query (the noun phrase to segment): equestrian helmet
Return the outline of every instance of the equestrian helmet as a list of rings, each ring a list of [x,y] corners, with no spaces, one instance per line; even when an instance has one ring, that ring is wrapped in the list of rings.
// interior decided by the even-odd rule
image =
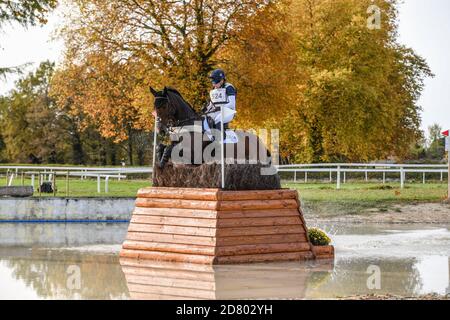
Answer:
[[[218,84],[218,83],[226,78],[225,72],[221,69],[216,69],[211,73],[209,78],[210,78],[213,84]]]

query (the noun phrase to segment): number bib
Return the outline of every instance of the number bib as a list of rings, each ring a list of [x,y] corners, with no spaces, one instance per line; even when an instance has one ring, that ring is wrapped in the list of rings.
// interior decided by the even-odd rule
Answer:
[[[219,89],[215,89],[210,92],[210,98],[212,103],[217,104],[224,104],[228,103],[228,99],[227,95],[226,90],[225,88],[221,88]]]

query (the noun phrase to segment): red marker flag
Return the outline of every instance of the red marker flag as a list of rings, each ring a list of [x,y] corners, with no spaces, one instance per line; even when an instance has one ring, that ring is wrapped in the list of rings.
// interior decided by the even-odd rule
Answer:
[[[450,130],[448,130],[443,132],[442,131],[442,136],[443,134],[446,138],[447,137],[449,136],[449,132]]]

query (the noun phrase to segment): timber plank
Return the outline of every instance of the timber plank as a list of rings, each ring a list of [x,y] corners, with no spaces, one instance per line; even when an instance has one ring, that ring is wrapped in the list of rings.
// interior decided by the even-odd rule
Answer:
[[[167,261],[145,260],[141,260],[131,259],[124,257],[119,259],[121,266],[133,267],[138,268],[149,268],[167,270],[180,270],[189,272],[200,273],[214,273],[214,266],[208,265],[187,263],[173,262]]]
[[[256,210],[279,209],[298,209],[298,202],[294,199],[290,199],[286,200],[254,200],[232,201],[223,201],[217,202],[216,206],[216,210],[221,211],[249,210]]]
[[[148,215],[152,216],[175,217],[196,218],[209,219],[218,219],[218,212],[213,210],[189,209],[165,208],[146,208],[138,207],[134,209],[133,215]]]
[[[291,190],[285,189],[283,190],[264,190],[258,191],[260,190],[252,191],[218,191],[218,201],[231,201],[254,200],[275,200],[298,199],[298,192],[295,190]]]
[[[164,225],[193,227],[214,228],[246,227],[259,226],[302,225],[300,217],[288,217],[266,218],[249,218],[227,219],[222,220],[210,219],[185,218],[183,217],[159,217],[139,215],[132,217],[131,223],[148,224]]]
[[[191,227],[179,226],[157,225],[145,224],[131,223],[129,227],[129,232],[157,233],[181,235],[195,236],[216,237],[216,229],[214,228]]]
[[[300,216],[300,212],[296,209],[256,210],[246,210],[224,211],[193,209],[167,208],[152,208],[136,207],[132,215],[162,216],[165,217],[182,217],[189,218],[212,219],[225,219],[248,218],[292,217]]]
[[[290,226],[282,226],[260,227],[252,227],[230,228],[223,228],[217,229],[216,237],[222,237],[245,236],[271,235],[295,234],[304,233],[305,231],[302,225],[292,225]]]
[[[164,225],[179,226],[198,227],[209,228],[216,228],[217,223],[217,219],[201,219],[195,218],[173,217],[158,217],[141,215],[137,215],[132,217],[131,223],[148,224]]]
[[[128,232],[127,240],[141,241],[156,242],[169,243],[186,244],[199,245],[212,246],[216,245],[216,237],[209,237],[193,236],[170,234],[152,233],[132,232]]]
[[[300,217],[277,217],[273,218],[250,218],[228,219],[217,220],[217,228],[243,227],[264,226],[277,226],[298,225],[302,225]]]
[[[332,246],[313,246],[313,252],[317,259],[324,260],[329,259],[333,259],[334,257],[334,247]]]
[[[300,214],[297,208],[291,209],[283,209],[269,210],[271,209],[263,210],[246,210],[224,211],[217,211],[217,219],[226,219],[249,218],[260,218],[283,217],[298,217]]]
[[[216,251],[216,255],[219,257],[229,256],[246,255],[252,255],[278,253],[299,252],[310,251],[310,247],[309,243],[286,243],[282,244],[267,244],[247,245],[229,246],[217,247]]]
[[[182,188],[143,188],[138,191],[137,198],[148,198],[171,199],[177,199],[202,200],[217,201],[219,189],[204,189]]]
[[[142,198],[138,198],[136,201],[136,206],[144,208],[168,208],[191,209],[212,210],[217,210],[217,202],[215,201],[190,200],[170,199],[143,198]]]
[[[221,237],[216,239],[217,246],[245,245],[256,244],[267,244],[280,243],[303,242],[308,242],[307,238],[305,233],[300,233],[296,234],[271,235],[253,236],[247,236],[225,237]]]
[[[126,240],[123,245],[124,249],[132,250],[153,251],[171,253],[191,254],[196,255],[204,255],[215,256],[215,246],[200,246],[196,245],[176,244],[160,243],[154,242],[134,241]]]
[[[122,249],[119,256],[126,258],[142,259],[146,259],[160,261],[170,261],[175,262],[190,263],[207,264],[211,265],[214,261],[214,256],[199,255],[172,253],[153,251],[134,250]]]
[[[314,257],[311,251],[306,251],[304,252],[300,252],[278,253],[265,254],[247,255],[229,256],[221,257],[217,257],[215,262],[218,264],[226,264],[249,263],[254,263],[276,261],[299,261],[304,260],[313,259]]]

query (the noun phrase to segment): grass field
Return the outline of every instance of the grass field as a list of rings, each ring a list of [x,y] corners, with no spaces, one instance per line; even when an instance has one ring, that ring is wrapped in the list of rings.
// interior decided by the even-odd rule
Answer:
[[[125,180],[119,181],[116,179],[110,180],[108,186],[108,193],[105,193],[105,182],[102,178],[101,185],[101,193],[97,193],[97,179],[91,179],[83,180],[79,179],[69,179],[69,197],[135,197],[139,189],[150,186],[150,180]],[[62,178],[56,181],[57,192],[56,197],[67,197],[66,180]],[[12,185],[17,186],[23,185],[20,179],[16,179]],[[24,184],[26,186],[31,186],[31,179],[25,179]],[[53,197],[53,194],[41,194],[42,197]],[[39,192],[35,192],[34,196],[39,198]],[[35,190],[37,190],[37,180],[35,183]]]
[[[407,184],[403,190],[400,187],[399,183],[391,183],[383,185],[382,183],[362,183],[361,182],[343,184],[341,190],[336,190],[335,184],[286,184],[285,186],[299,190],[302,199],[310,201],[367,201],[371,202],[376,201],[392,201],[396,202],[409,201],[439,201],[444,199],[447,194],[447,183],[431,183],[425,184],[419,183]]]
[[[374,182],[363,183],[359,182],[355,182],[342,185],[342,190],[336,190],[335,184],[287,184],[285,186],[299,190],[300,195],[304,212],[311,212],[325,216],[330,216],[344,214],[359,214],[373,210],[380,212],[396,211],[395,205],[404,205],[435,202],[440,202],[446,198],[447,194],[447,183],[437,182],[431,182],[426,184],[418,183],[408,183],[402,191],[399,183],[393,183],[385,184]]]
[[[390,183],[383,185],[382,183],[372,182],[363,183],[359,182],[351,182],[343,185],[341,190],[336,190],[335,184],[327,183],[312,183],[304,184],[284,183],[282,187],[300,190],[299,191],[302,201],[317,202],[367,202],[371,203],[382,202],[431,202],[443,200],[447,194],[447,182],[414,183],[406,184],[405,188],[401,191],[399,183]],[[105,183],[103,178],[101,184],[101,193],[97,193],[97,179],[91,179],[85,180],[77,179],[71,179],[69,183],[69,197],[135,197],[137,192],[141,188],[151,186],[150,180],[126,180],[118,181],[115,179],[109,181],[109,193],[104,193]],[[57,180],[57,197],[66,197],[66,181],[62,177],[61,180]],[[13,184],[17,186],[22,185],[21,179],[16,179]],[[32,184],[29,179],[25,179],[24,184],[28,186]],[[53,194],[47,195],[42,194],[42,196],[53,196]],[[36,192],[34,196],[40,196]]]

